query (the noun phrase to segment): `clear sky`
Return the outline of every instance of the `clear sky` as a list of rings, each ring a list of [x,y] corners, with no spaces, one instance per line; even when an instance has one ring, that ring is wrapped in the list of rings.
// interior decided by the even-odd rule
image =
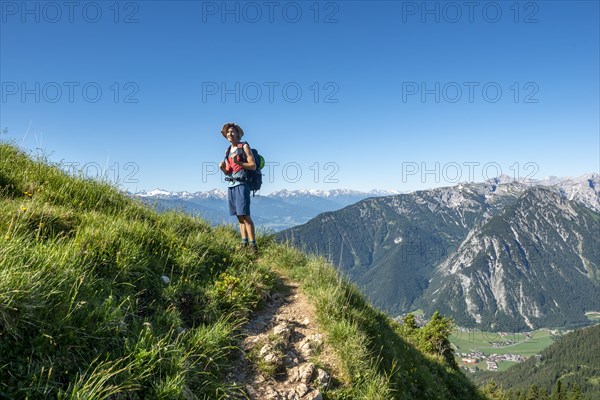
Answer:
[[[245,139],[262,153],[268,162],[263,193],[284,189],[392,189],[404,191],[453,184],[459,181],[481,181],[501,173],[519,177],[573,176],[600,171],[599,94],[599,1],[479,1],[475,2],[369,1],[259,1],[255,2],[133,1],[1,1],[0,61],[1,101],[0,129],[9,128],[2,137],[34,152],[38,148],[53,160],[82,168],[87,176],[105,176],[128,190],[155,189],[198,191],[225,187],[215,169],[228,144],[219,132],[224,122],[235,121],[246,131]]]

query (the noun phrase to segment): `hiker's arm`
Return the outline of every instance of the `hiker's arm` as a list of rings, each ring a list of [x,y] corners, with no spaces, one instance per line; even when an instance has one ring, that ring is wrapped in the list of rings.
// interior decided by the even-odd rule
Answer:
[[[246,162],[240,162],[237,158],[233,161],[238,165],[239,165],[245,169],[250,170],[255,170],[256,168],[255,160],[254,159],[253,154],[248,144],[245,144],[243,147],[246,157]]]
[[[224,159],[220,164],[219,166],[223,173],[230,176],[231,172],[227,162]]]

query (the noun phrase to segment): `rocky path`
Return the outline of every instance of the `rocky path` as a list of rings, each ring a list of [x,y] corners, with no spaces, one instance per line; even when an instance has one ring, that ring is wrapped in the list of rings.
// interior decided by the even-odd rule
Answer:
[[[332,374],[336,369],[335,357],[325,344],[324,335],[316,325],[314,308],[308,301],[297,285],[282,278],[282,289],[268,300],[268,304],[255,314],[243,330],[243,342],[239,345],[243,351],[231,378],[243,387],[249,399],[264,400],[314,400],[323,399],[321,392],[332,384]]]

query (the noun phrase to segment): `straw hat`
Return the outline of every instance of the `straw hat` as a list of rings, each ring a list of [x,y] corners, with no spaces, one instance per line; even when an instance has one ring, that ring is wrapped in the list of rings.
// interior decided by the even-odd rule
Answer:
[[[234,127],[239,134],[240,134],[240,138],[243,137],[244,133],[243,129],[238,125],[236,123],[230,122],[231,123],[226,123],[223,127],[221,131],[223,137],[227,138],[227,131],[230,127]]]

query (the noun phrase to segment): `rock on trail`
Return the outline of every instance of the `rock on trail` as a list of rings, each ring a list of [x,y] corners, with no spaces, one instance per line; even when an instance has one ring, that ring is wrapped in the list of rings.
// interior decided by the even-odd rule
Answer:
[[[297,285],[282,277],[282,291],[272,295],[264,307],[253,315],[250,320],[242,329],[242,340],[240,347],[242,351],[234,369],[229,378],[242,388],[249,399],[264,400],[318,400],[323,398],[321,392],[332,385],[332,376],[337,364],[334,354],[326,346],[324,333],[320,332],[316,323],[314,307],[308,301]]]

